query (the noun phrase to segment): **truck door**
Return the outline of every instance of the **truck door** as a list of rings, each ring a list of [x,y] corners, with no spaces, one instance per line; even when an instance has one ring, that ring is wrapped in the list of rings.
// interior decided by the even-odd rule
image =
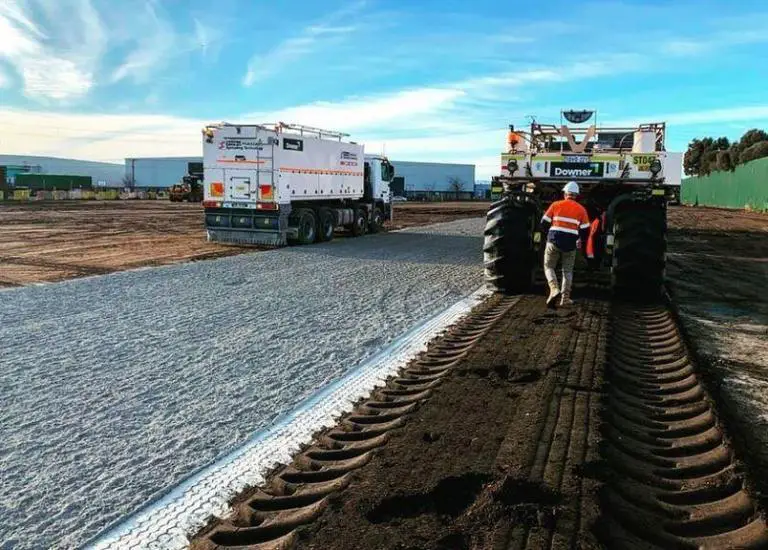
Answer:
[[[250,170],[229,169],[224,171],[226,184],[227,196],[228,199],[235,202],[250,202],[254,198],[255,185],[253,179],[256,174]]]
[[[374,200],[382,200],[386,202],[390,202],[390,182],[394,174],[393,166],[387,160],[376,160],[371,163],[371,176],[373,196]]]
[[[374,173],[370,162],[366,161],[364,164],[364,191],[363,200],[369,202],[373,200],[373,187]]]

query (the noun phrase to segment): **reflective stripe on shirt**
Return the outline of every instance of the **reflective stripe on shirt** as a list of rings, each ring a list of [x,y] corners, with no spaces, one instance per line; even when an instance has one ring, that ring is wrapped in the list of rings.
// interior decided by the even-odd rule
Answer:
[[[564,232],[572,234],[579,235],[579,231],[577,229],[573,229],[561,227],[552,227],[551,226],[550,231],[555,231]]]

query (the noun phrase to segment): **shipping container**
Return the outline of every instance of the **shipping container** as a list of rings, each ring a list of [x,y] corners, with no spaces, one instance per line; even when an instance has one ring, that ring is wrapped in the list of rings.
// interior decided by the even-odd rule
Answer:
[[[68,191],[74,189],[92,189],[92,178],[89,176],[65,175],[35,174],[18,174],[15,179],[15,183],[16,187],[24,187],[33,191],[38,190],[51,191],[55,190],[62,191]]]

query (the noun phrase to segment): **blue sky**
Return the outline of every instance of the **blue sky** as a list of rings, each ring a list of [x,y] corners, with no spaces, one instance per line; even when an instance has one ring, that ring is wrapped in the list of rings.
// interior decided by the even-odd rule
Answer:
[[[479,0],[323,0],[1,0],[0,15],[0,153],[42,154],[118,162],[126,156],[199,155],[202,124],[219,120],[257,122],[281,120],[347,131],[370,151],[405,160],[476,163],[481,180],[497,173],[507,123],[525,124],[527,114],[556,123],[561,108],[594,108],[601,123],[669,122],[668,148],[682,151],[692,137],[713,134],[736,137],[752,126],[768,127],[768,5],[763,1],[607,1],[526,3]]]

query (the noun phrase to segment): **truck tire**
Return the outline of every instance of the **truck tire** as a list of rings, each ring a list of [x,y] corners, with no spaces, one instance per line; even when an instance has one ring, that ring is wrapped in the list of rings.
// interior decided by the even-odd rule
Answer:
[[[535,263],[535,255],[533,247],[533,233],[536,221],[534,206],[507,197],[493,204],[488,212],[484,234],[484,266],[486,283],[493,291],[508,294],[523,293],[530,289],[533,282]]]
[[[361,207],[357,207],[354,212],[354,216],[353,223],[351,227],[351,232],[354,237],[356,237],[364,235],[368,226],[368,218],[366,209]]]
[[[318,223],[317,232],[319,242],[327,242],[332,240],[334,236],[335,222],[335,216],[333,212],[330,208],[320,208],[317,215]]]
[[[297,243],[301,245],[311,244],[315,242],[317,235],[317,220],[314,212],[310,209],[301,209],[298,214],[298,232]]]
[[[658,298],[663,294],[666,252],[666,235],[667,229],[666,210],[660,205],[633,202],[626,205],[616,211],[614,227],[614,246],[611,275],[612,289],[617,295],[654,299]]]
[[[369,233],[376,233],[380,232],[383,228],[384,220],[384,214],[380,208],[376,207],[373,212],[372,218],[369,227]]]

